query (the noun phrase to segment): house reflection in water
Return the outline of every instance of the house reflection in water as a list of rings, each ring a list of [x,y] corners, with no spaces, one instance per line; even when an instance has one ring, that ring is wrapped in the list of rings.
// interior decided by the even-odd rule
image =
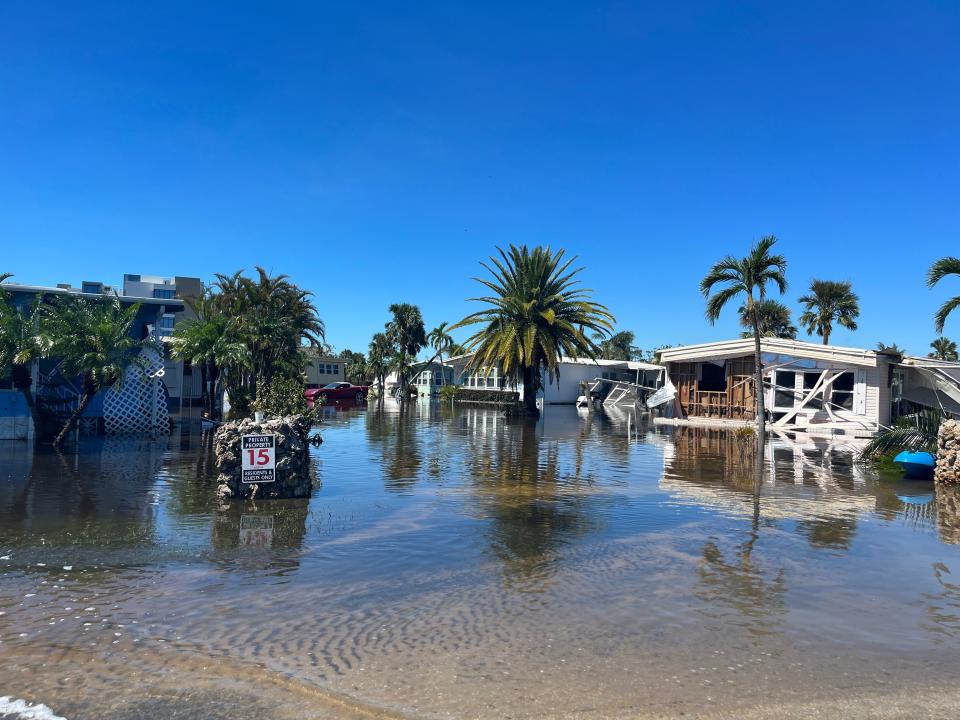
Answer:
[[[672,452],[665,452],[665,465],[660,487],[672,495],[675,502],[700,507],[710,507],[732,517],[751,517],[758,521],[795,521],[798,529],[814,546],[847,547],[854,534],[858,515],[875,511],[878,497],[864,488],[867,470],[855,461],[860,448],[847,442],[833,442],[828,438],[790,438],[779,435],[771,436],[765,449],[765,465],[758,474],[756,439],[752,436],[719,429],[692,427],[679,427],[674,430]]]

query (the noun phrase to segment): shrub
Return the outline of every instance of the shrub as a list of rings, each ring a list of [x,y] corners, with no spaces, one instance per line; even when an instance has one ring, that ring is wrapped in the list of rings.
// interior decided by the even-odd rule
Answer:
[[[291,415],[305,415],[309,413],[307,402],[304,393],[304,386],[301,378],[287,377],[276,377],[269,384],[262,380],[258,382],[256,399],[251,404],[252,409],[275,417]]]
[[[459,394],[461,389],[460,386],[451,384],[440,386],[439,395],[442,400],[454,401]]]

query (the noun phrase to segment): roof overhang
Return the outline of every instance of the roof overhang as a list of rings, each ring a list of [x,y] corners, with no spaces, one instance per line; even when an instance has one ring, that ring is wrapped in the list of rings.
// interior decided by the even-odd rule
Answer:
[[[765,338],[760,341],[762,354],[809,359],[848,365],[871,367],[877,367],[877,355],[876,351],[818,344],[775,338]],[[755,350],[754,339],[750,338],[739,339],[668,348],[661,351],[660,355],[662,362],[693,362],[717,360],[752,355]]]
[[[28,285],[8,282],[3,284],[3,290],[11,294],[20,293],[31,295],[51,295],[79,297],[97,300],[116,299],[125,304],[156,305],[169,307],[171,311],[178,312],[186,307],[184,300],[173,298],[150,298],[111,294],[85,293],[73,289],[49,287]]]

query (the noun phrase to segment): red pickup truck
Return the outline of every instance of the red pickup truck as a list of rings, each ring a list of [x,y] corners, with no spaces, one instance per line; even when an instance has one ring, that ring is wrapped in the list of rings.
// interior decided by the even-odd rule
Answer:
[[[309,407],[313,407],[315,401],[326,405],[332,400],[353,400],[359,403],[364,402],[367,398],[369,386],[360,386],[345,382],[334,382],[319,388],[307,389],[304,394]]]

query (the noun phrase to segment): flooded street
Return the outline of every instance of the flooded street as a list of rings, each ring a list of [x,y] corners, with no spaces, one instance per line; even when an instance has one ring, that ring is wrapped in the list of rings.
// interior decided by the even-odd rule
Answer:
[[[321,429],[325,442],[313,454],[318,487],[309,501],[238,502],[218,509],[209,437],[185,433],[158,441],[110,439],[87,442],[62,454],[12,441],[0,445],[0,696],[43,704],[64,718],[438,717],[808,717],[818,710],[826,716],[951,717],[960,651],[960,497],[922,483],[883,478],[857,462],[842,441],[771,439],[760,467],[753,449],[719,431],[651,427],[625,411],[588,413],[550,406],[539,423],[508,420],[495,410],[419,406],[329,413]]]

